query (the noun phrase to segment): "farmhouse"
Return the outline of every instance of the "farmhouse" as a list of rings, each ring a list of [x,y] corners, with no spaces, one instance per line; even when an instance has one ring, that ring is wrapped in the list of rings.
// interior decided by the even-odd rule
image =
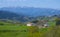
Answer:
[[[32,26],[32,23],[27,23],[27,26]]]
[[[36,26],[36,24],[34,23],[27,23],[27,26]]]
[[[40,20],[42,21],[34,22],[27,23],[27,26],[36,26],[40,28],[44,28],[49,26],[48,22],[44,20]]]

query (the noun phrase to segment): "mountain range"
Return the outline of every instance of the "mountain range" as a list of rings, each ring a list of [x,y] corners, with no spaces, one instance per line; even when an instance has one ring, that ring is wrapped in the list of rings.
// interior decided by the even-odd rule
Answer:
[[[0,10],[0,19],[3,19],[8,20],[6,19],[16,21],[25,22],[30,20],[35,19],[35,18],[22,15],[23,14],[19,14],[12,12],[8,11]]]
[[[27,7],[22,7],[24,8],[18,7],[2,7],[4,8],[0,8],[0,19],[8,19],[21,21],[26,21],[34,19],[36,19],[36,17],[43,16],[51,16],[56,15],[60,15],[60,10],[53,9],[45,8],[39,8]]]
[[[45,16],[56,15],[60,14],[60,10],[53,9],[45,8],[39,8],[27,7],[22,7],[24,8],[18,7],[4,7],[6,8],[1,8],[0,10],[8,11],[13,12],[20,15],[21,14],[25,16],[33,16],[31,17],[40,16]]]

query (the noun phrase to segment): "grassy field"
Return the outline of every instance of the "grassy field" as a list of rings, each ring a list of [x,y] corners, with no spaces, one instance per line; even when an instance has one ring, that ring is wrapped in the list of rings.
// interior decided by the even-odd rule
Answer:
[[[60,37],[60,26],[56,27],[52,27],[39,29],[39,31],[36,31],[36,29],[32,27],[22,26],[0,26],[0,37]],[[29,30],[30,30],[30,31],[29,32]],[[31,33],[31,31],[32,31],[32,32]]]
[[[4,25],[0,25],[0,37],[60,37],[60,26],[55,26],[55,21],[54,23],[52,22],[48,22],[51,24],[49,28],[43,28],[39,29],[38,27],[32,27],[34,26],[29,27],[25,26],[22,25],[22,27],[20,24],[18,25],[10,23],[8,23],[0,22],[1,23],[5,24]],[[10,24],[11,24],[11,25],[10,26]]]

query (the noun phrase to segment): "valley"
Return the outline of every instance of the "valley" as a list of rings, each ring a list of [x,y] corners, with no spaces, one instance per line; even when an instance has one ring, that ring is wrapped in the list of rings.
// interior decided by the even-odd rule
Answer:
[[[1,8],[0,11],[0,37],[60,37],[60,31],[59,33],[60,29],[60,22],[59,24],[60,18],[60,10],[49,9],[41,8],[15,8],[17,9],[13,8]],[[31,13],[30,14],[30,12],[31,12]],[[58,13],[57,14],[57,12],[58,12]]]

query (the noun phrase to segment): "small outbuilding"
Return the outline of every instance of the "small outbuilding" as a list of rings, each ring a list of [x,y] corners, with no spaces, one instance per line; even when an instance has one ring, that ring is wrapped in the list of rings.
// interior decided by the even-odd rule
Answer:
[[[36,26],[36,24],[34,23],[27,23],[27,26]]]

